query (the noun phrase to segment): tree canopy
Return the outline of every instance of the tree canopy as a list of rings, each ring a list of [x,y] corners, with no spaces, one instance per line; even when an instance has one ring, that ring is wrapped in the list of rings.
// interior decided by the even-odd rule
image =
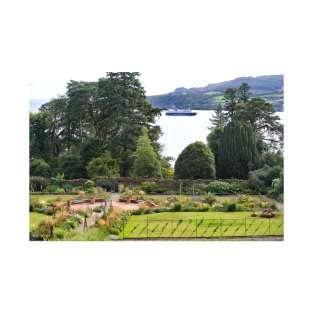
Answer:
[[[153,147],[150,139],[148,135],[148,130],[144,127],[142,131],[141,135],[138,140],[136,152],[134,154],[134,159],[133,176],[135,177],[146,178],[150,177],[159,178],[161,177],[161,165],[157,155]]]
[[[247,178],[250,170],[254,170],[264,162],[271,160],[280,159],[273,154],[282,155],[283,143],[283,125],[279,122],[280,118],[276,115],[272,104],[261,98],[251,98],[250,88],[248,84],[243,83],[237,88],[227,88],[224,95],[224,103],[220,104],[216,107],[215,113],[211,121],[213,125],[207,139],[208,145],[212,150],[215,156],[217,177],[222,178]],[[267,159],[262,157],[267,155]]]
[[[138,72],[108,72],[106,76],[95,82],[71,81],[67,84],[66,94],[51,100],[40,108],[40,113],[30,113],[30,159],[37,158],[42,158],[49,164],[54,172],[58,169],[56,165],[62,161],[61,155],[74,155],[83,167],[80,177],[85,177],[87,164],[94,158],[98,157],[106,151],[110,151],[112,158],[119,161],[121,176],[129,176],[132,170],[134,158],[132,157],[137,147],[137,143],[142,127],[146,128],[153,147],[156,152],[157,158],[161,159],[161,147],[158,141],[161,132],[160,127],[155,124],[157,118],[160,114],[160,110],[151,106],[145,95],[145,91],[140,82]],[[62,167],[62,164],[57,166]]]
[[[249,171],[255,169],[258,163],[259,157],[256,141],[256,135],[251,125],[240,122],[235,120],[231,122],[225,127],[220,140],[218,151],[218,155],[219,173],[221,178],[247,178]]]
[[[187,146],[181,153],[178,157],[175,164],[175,177],[182,179],[210,179],[215,178],[215,163],[214,156],[210,149],[203,143],[198,141]]]
[[[113,159],[110,152],[107,152],[102,155],[98,157],[94,158],[88,163],[87,170],[90,177],[104,176],[107,177],[118,177],[119,175],[119,165],[117,160]]]

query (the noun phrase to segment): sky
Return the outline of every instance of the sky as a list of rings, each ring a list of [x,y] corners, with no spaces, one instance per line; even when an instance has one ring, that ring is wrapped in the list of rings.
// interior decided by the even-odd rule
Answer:
[[[251,76],[277,74],[284,74],[285,63],[284,44],[287,35],[284,29],[286,21],[282,11],[282,4],[289,5],[282,1],[248,1],[244,0],[230,1],[223,0],[215,1],[143,1],[138,0],[130,1],[117,0],[108,2],[98,1],[91,1],[88,7],[82,1],[50,2],[36,2],[42,13],[30,20],[29,57],[29,85],[30,99],[50,98],[65,92],[66,83],[70,80],[96,80],[109,71],[137,71],[142,74],[141,81],[148,95],[162,94],[172,91],[178,87],[198,87],[242,76]]]

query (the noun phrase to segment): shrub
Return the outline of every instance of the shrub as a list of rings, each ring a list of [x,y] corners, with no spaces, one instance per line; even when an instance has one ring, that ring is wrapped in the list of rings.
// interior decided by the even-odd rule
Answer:
[[[101,181],[101,186],[104,190],[109,191],[115,191],[115,184],[113,182],[109,181]]]
[[[80,155],[64,154],[58,159],[58,163],[57,170],[58,172],[63,173],[66,179],[73,179],[86,177],[86,171],[84,166],[79,156]]]
[[[214,194],[209,192],[204,198],[205,202],[209,204],[209,205],[213,205],[216,201],[215,195]]]
[[[211,206],[209,205],[204,204],[200,206],[197,210],[200,212],[207,212],[211,210]]]
[[[60,240],[64,239],[65,235],[65,231],[63,229],[59,228],[58,228],[54,230],[54,236],[56,239],[60,239]]]
[[[249,173],[249,185],[258,191],[263,191],[264,187],[271,187],[272,185],[273,180],[280,177],[282,173],[282,167],[278,166],[271,167],[267,165],[265,165],[261,168],[256,170]]]
[[[51,239],[53,235],[54,225],[54,221],[52,220],[43,220],[39,225],[36,232],[42,237],[46,240],[47,240]]]
[[[118,177],[120,169],[119,170],[119,165],[117,160],[113,159],[110,152],[105,152],[105,153],[98,157],[94,158],[88,163],[87,170],[90,177],[104,176],[105,177]]]
[[[231,184],[226,182],[214,181],[215,182],[210,182],[208,185],[207,191],[212,193],[219,194],[232,194],[233,192]]]
[[[87,180],[84,184],[84,191],[89,194],[93,193],[94,191],[94,185],[95,185],[93,181],[89,180]]]
[[[221,211],[225,211],[225,209],[223,205],[219,203],[217,203],[213,205],[212,208],[213,211],[217,211],[217,212]]]
[[[169,193],[170,189],[165,187],[159,187],[154,190],[155,193],[164,194]]]
[[[130,213],[133,215],[143,215],[144,213],[144,209],[142,208],[136,210],[134,210]]]
[[[237,210],[237,204],[235,203],[230,203],[226,205],[227,211],[229,212],[233,212]]]
[[[119,229],[115,227],[108,227],[108,230],[109,234],[115,235],[119,235]]]
[[[176,212],[178,212],[182,210],[182,207],[181,203],[177,202],[175,203],[174,203],[173,207],[173,211]]]
[[[37,209],[43,209],[44,207],[44,203],[38,200],[39,199],[34,199],[30,198],[29,209],[32,212],[36,210]]]
[[[181,153],[178,157],[175,164],[175,177],[183,179],[208,179],[215,178],[215,161],[214,156],[212,152],[207,145],[199,141],[198,141],[187,146]]]
[[[72,187],[70,184],[64,184],[63,187],[64,191],[67,192],[71,192],[73,188]]]
[[[56,185],[48,185],[44,190],[44,192],[50,193],[54,193],[58,191],[59,189],[60,188]]]
[[[93,207],[93,212],[100,213],[102,212],[102,208],[100,207],[95,207],[94,209]]]
[[[149,193],[153,193],[151,192],[155,191],[156,187],[156,183],[155,182],[151,182],[147,181],[149,182],[145,182],[142,184],[142,188],[143,190],[144,191],[149,194]]]
[[[30,162],[30,175],[33,176],[49,177],[51,174],[51,170],[49,164],[47,163],[42,159],[35,159]]]
[[[254,173],[250,173],[249,176],[248,182],[250,187],[254,189],[257,192],[264,192],[265,188],[264,182]]]
[[[125,189],[125,188],[124,184],[118,184],[118,191],[119,193],[123,193]]]
[[[249,194],[253,193],[253,192],[250,187],[247,181],[235,181],[231,182],[231,191],[234,193],[240,193]]]

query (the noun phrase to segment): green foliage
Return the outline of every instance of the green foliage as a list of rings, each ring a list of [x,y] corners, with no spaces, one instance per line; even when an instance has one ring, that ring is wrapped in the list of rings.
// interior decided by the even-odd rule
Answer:
[[[268,194],[270,196],[278,200],[279,201],[283,201],[284,183],[284,176],[282,171],[279,178],[277,178],[273,179],[271,188],[269,189]]]
[[[54,231],[54,238],[59,240],[63,240],[65,236],[66,232],[67,231],[61,228],[56,228]]]
[[[211,193],[220,194],[229,194],[233,193],[232,186],[230,183],[218,181],[214,181],[216,182],[211,182],[208,184],[207,191]]]
[[[118,177],[119,175],[119,168],[118,161],[113,159],[110,152],[107,152],[96,158],[94,158],[88,163],[87,170],[90,177],[102,176],[107,177]]]
[[[51,173],[51,170],[49,164],[47,163],[42,159],[35,159],[30,162],[30,176],[34,176],[49,177]]]
[[[86,177],[86,172],[85,168],[82,163],[79,156],[75,154],[64,154],[59,158],[58,163],[58,172],[64,173],[64,177],[67,179],[83,178]]]
[[[213,205],[216,201],[216,197],[215,196],[213,193],[208,192],[208,193],[204,198],[205,202],[209,204],[209,205]]]
[[[142,185],[142,189],[147,193],[151,193],[155,191],[157,187],[157,184],[154,182],[144,182]]]
[[[50,164],[53,174],[59,170],[58,165],[61,169],[71,167],[71,170],[64,170],[65,178],[86,177],[86,166],[92,159],[100,156],[106,151],[110,151],[114,159],[118,159],[120,163],[120,176],[129,176],[133,165],[133,153],[135,152],[142,127],[147,127],[152,146],[158,154],[161,148],[157,141],[160,135],[160,127],[155,125],[156,117],[160,114],[160,110],[152,107],[146,98],[144,89],[141,85],[138,72],[109,72],[105,77],[100,79],[96,82],[70,81],[67,85],[66,95],[51,100],[40,108],[40,112],[31,114],[30,119],[30,158],[42,158]],[[59,160],[60,156],[69,153],[74,155],[76,167],[68,160]]]
[[[143,128],[142,133],[138,140],[136,152],[134,154],[134,159],[135,157],[133,168],[133,177],[150,178],[157,178],[161,177],[161,167],[160,162],[156,153],[154,150],[148,135],[148,131],[147,128]]]
[[[98,139],[100,138],[91,137],[87,138],[85,142],[81,145],[80,153],[80,157],[82,162],[86,167],[90,161],[95,158],[99,157],[105,153],[106,151],[103,140]]]
[[[167,179],[172,179],[174,176],[174,170],[170,162],[174,160],[172,157],[162,157],[160,161],[161,169],[161,174],[162,178]]]
[[[263,167],[257,170],[249,172],[249,184],[254,188],[259,191],[265,190],[264,189],[264,187],[271,187],[272,185],[273,180],[279,178],[282,173],[283,169],[279,166],[269,167],[271,166],[265,165]]]
[[[50,146],[51,142],[50,141],[49,134],[47,131],[50,125],[50,123],[48,115],[44,113],[30,113],[29,120],[29,124],[30,146],[30,159],[39,159],[50,160]]]
[[[64,192],[64,190],[59,188],[57,185],[48,185],[44,190],[44,192],[51,193],[60,192]]]
[[[108,227],[108,230],[109,234],[114,235],[119,235],[119,233],[120,233],[118,228],[114,227]]]
[[[139,208],[139,209],[131,211],[131,215],[143,215],[145,211],[143,208]]]
[[[249,171],[254,169],[258,163],[259,155],[256,143],[256,135],[251,125],[242,123],[238,121],[234,120],[227,125],[224,129],[218,151],[220,174],[222,178],[247,178]]]
[[[29,206],[29,210],[30,212],[34,211],[38,208],[41,209],[45,207],[45,206],[44,202],[40,201],[37,199],[30,198]]]
[[[174,203],[173,207],[173,211],[176,212],[178,212],[182,210],[182,206],[180,202],[175,202],[177,203]]]
[[[282,166],[283,162],[282,154],[276,150],[281,149],[283,145],[283,126],[279,122],[280,118],[275,113],[272,104],[261,98],[251,98],[250,87],[246,82],[242,82],[240,86],[232,86],[224,91],[224,109],[221,105],[217,107],[213,120],[213,127],[207,138],[208,144],[214,153],[216,164],[216,173],[218,178],[247,178],[249,172],[261,166],[267,165],[271,166],[278,165]],[[253,177],[254,184],[259,185],[256,177]]]
[[[75,241],[102,241],[107,239],[109,233],[108,232],[108,228],[105,226],[101,226],[103,227],[92,227],[88,228],[85,232],[81,233],[77,233],[67,239],[66,237],[66,240]]]
[[[65,180],[64,179],[64,173],[57,173],[56,178],[56,180],[61,181]]]
[[[215,165],[214,156],[211,151],[204,143],[198,141],[194,143],[187,146],[181,153],[176,161],[175,166],[175,177],[183,179],[187,178],[194,179],[208,179],[215,178]]]
[[[95,185],[93,181],[89,180],[85,182],[84,185],[84,190],[86,193],[90,193],[89,194],[94,192],[94,187]]]
[[[220,171],[219,158],[219,147],[221,140],[223,132],[223,128],[216,127],[218,128],[216,128],[211,129],[211,130],[207,137],[207,142],[209,147],[213,153],[214,154],[216,170],[216,177],[221,177]]]

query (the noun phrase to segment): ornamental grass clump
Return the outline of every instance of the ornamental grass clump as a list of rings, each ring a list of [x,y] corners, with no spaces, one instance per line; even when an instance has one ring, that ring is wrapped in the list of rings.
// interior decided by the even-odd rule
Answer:
[[[36,232],[37,232],[39,236],[41,236],[44,240],[48,240],[52,238],[53,237],[53,233],[55,225],[55,220],[43,220],[39,225]]]
[[[211,206],[216,202],[216,198],[214,194],[209,192],[208,193],[204,198],[204,201]]]

